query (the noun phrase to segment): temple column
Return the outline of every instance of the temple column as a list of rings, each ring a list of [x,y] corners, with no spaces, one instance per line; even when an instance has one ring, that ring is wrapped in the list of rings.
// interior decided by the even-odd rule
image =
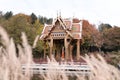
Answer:
[[[70,60],[72,60],[72,55],[73,45],[70,45]]]
[[[71,39],[69,39],[68,41],[67,39],[68,47],[68,59],[71,60],[72,58],[72,45],[69,43],[71,43]]]
[[[65,37],[64,41],[65,47],[65,60],[69,59],[68,58],[68,48],[67,43],[67,39]]]
[[[51,36],[50,43],[50,56],[49,54],[50,58],[51,59],[52,59],[52,55],[53,45],[53,40]]]
[[[69,56],[68,51],[68,47],[67,36],[66,36],[64,40],[65,50],[65,60],[68,60]]]
[[[78,61],[80,58],[80,40],[78,38],[77,43],[77,51],[76,56]]]
[[[53,46],[53,38],[51,36],[50,41],[50,45],[49,43],[50,49],[50,55],[49,53],[50,60],[52,58]]]

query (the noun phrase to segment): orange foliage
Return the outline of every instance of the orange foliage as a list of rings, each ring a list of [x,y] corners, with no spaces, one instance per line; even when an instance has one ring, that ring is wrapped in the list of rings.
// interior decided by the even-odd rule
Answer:
[[[87,42],[88,40],[89,44],[90,44],[100,47],[102,42],[101,43],[102,39],[101,41],[101,35],[97,29],[96,29],[95,25],[90,24],[87,20],[81,20],[83,21],[83,25],[82,30],[83,28],[82,36],[82,40],[84,44],[86,40]]]
[[[116,50],[120,49],[120,28],[118,27],[115,27],[111,28],[103,32],[103,40],[104,38],[103,44],[104,42],[104,47],[107,49],[116,49]]]

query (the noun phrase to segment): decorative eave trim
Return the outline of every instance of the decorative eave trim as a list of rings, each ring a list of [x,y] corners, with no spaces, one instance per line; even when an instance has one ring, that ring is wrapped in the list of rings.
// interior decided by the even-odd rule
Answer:
[[[46,27],[49,26],[49,25],[45,23],[44,26],[43,30],[42,31],[42,35],[44,32]]]

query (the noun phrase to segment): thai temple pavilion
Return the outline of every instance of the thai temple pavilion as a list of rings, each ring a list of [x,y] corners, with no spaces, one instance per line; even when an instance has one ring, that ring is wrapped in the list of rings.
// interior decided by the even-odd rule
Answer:
[[[44,41],[44,59],[47,56],[49,56],[51,59],[52,55],[58,60],[62,59],[67,60],[69,60],[73,58],[79,60],[80,56],[80,44],[81,40],[82,28],[82,21],[72,18],[74,19],[64,19],[60,17],[62,16],[57,17],[56,19],[54,19],[52,24],[51,25],[45,24],[43,30],[41,34],[40,39]],[[74,48],[75,50],[72,49]]]

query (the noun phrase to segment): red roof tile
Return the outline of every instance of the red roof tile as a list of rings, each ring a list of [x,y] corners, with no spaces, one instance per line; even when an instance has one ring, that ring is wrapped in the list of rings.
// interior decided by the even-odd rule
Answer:
[[[46,25],[48,26],[44,26],[43,33],[44,34],[46,34],[51,30],[52,26],[50,25]]]
[[[66,20],[64,21],[66,25],[67,30],[68,29],[70,29],[72,25],[72,22],[70,20]]]
[[[75,18],[73,18],[73,23],[79,23],[81,21],[79,19]]]
[[[80,32],[80,24],[78,23],[73,23],[72,26],[72,32]]]

